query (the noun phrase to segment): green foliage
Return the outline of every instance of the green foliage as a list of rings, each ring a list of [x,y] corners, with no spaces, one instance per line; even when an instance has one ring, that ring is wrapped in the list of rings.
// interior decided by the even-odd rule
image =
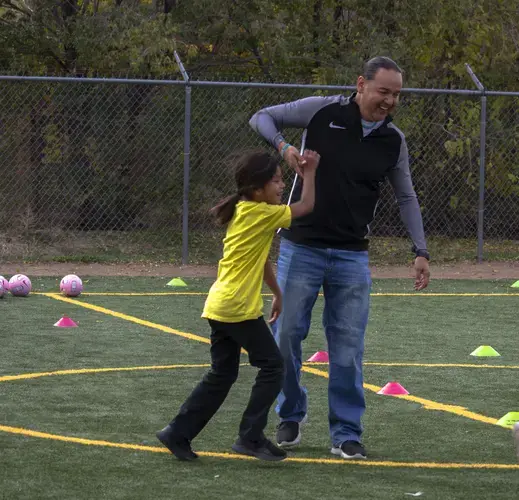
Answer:
[[[0,35],[4,42],[0,51],[0,63],[5,70],[23,70],[30,73],[93,74],[101,75],[128,74],[143,76],[168,76],[178,74],[172,52],[178,48],[191,75],[199,78],[326,83],[352,83],[367,57],[385,53],[400,62],[406,71],[406,83],[412,86],[466,87],[469,83],[464,64],[469,63],[489,88],[511,89],[516,84],[519,70],[516,63],[519,51],[518,33],[514,21],[517,14],[514,5],[500,0],[418,1],[412,3],[400,0],[357,0],[257,0],[245,3],[232,0],[213,2],[207,0],[181,1],[119,0],[115,2],[83,0],[32,0],[0,0]]]

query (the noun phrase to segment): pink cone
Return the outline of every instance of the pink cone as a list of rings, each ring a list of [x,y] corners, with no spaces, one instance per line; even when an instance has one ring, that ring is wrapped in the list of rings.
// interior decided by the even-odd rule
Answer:
[[[395,382],[388,382],[379,392],[378,390],[377,394],[386,395],[406,395],[410,393],[402,386],[399,383]]]
[[[77,327],[78,325],[71,319],[65,316],[63,316],[59,321],[54,324],[54,326],[61,327],[61,328],[72,327]]]
[[[317,362],[328,363],[329,361],[329,357],[327,352],[325,351],[318,351],[307,360],[307,361],[312,362]]]

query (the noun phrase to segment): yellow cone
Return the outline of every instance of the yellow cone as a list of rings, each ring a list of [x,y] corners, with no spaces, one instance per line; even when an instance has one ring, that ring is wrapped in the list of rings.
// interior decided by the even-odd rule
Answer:
[[[509,412],[500,419],[497,423],[497,425],[501,425],[500,426],[512,428],[512,427],[515,423],[519,422],[519,412]]]
[[[500,355],[495,349],[490,346],[480,346],[470,354],[471,356],[488,357],[493,357],[500,356]]]
[[[168,281],[167,286],[186,287],[188,285],[180,278],[173,278],[169,283]]]

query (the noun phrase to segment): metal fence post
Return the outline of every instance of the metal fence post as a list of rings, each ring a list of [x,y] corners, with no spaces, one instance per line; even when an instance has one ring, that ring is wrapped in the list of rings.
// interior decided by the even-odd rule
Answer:
[[[189,228],[189,189],[190,167],[190,140],[191,118],[191,87],[189,84],[189,76],[185,69],[177,52],[175,50],[174,55],[185,82],[185,111],[184,134],[184,160],[183,164],[184,168],[183,193],[182,231],[182,265],[187,265],[189,256],[188,242]]]
[[[485,175],[486,153],[486,125],[487,103],[487,98],[485,94],[485,88],[474,73],[469,64],[465,64],[467,70],[474,83],[481,92],[481,104],[480,127],[480,157],[479,180],[478,224],[477,228],[478,236],[477,260],[479,264],[483,261],[484,226],[485,186]]]
[[[483,259],[483,248],[484,234],[483,230],[484,220],[485,190],[486,151],[486,126],[487,104],[487,98],[483,92],[481,99],[481,114],[480,137],[480,174],[479,197],[478,224],[478,263],[481,263]]]

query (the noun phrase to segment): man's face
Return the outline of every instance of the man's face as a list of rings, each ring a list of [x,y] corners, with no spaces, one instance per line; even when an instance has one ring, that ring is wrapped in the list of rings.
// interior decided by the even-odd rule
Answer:
[[[358,96],[357,100],[361,113],[363,119],[369,121],[380,121],[385,119],[397,106],[402,85],[402,74],[396,71],[382,68],[377,71],[373,80],[367,80],[362,76],[358,76],[357,87]]]

